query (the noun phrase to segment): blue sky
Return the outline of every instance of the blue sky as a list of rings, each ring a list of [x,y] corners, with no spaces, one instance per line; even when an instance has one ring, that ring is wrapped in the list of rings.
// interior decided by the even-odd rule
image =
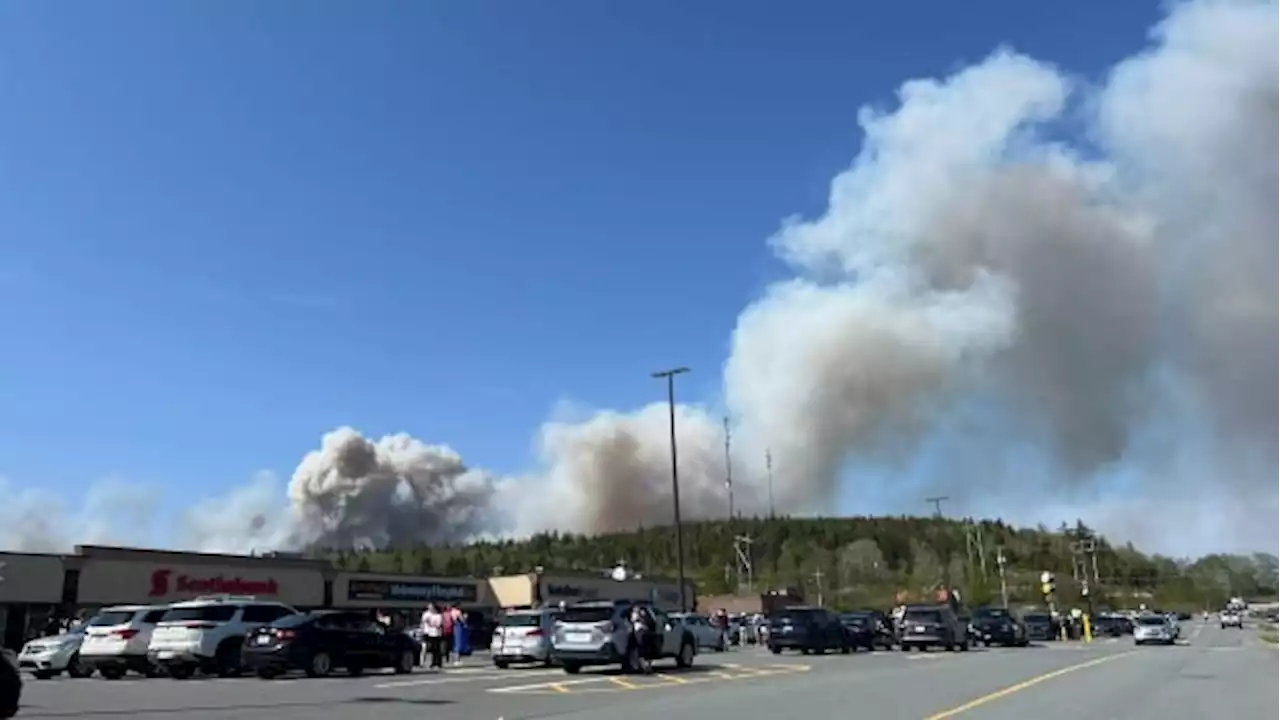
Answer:
[[[0,4],[0,333],[0,476],[74,496],[109,474],[164,487],[171,507],[242,483],[261,467],[287,474],[325,430],[347,423],[371,434],[400,431],[453,446],[474,464],[510,472],[530,465],[532,433],[556,403],[567,398],[602,407],[634,408],[661,396],[648,371],[679,362],[696,369],[683,386],[688,399],[716,399],[729,335],[740,309],[783,272],[763,243],[786,215],[821,211],[830,180],[858,150],[856,111],[866,103],[890,103],[901,80],[949,72],[1003,44],[1092,77],[1139,47],[1159,12],[1155,2],[1030,4],[1011,0],[884,4],[740,0],[632,2],[153,2],[69,3],[29,0]]]

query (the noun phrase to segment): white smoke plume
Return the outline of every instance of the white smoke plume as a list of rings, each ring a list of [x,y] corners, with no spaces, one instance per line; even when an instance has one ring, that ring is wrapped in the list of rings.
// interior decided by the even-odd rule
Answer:
[[[1150,48],[1116,66],[1100,86],[1067,75],[1052,66],[1005,49],[942,80],[910,80],[899,89],[896,108],[863,110],[863,144],[851,166],[832,180],[827,210],[817,218],[787,220],[769,245],[794,272],[741,313],[724,370],[724,403],[734,420],[735,494],[744,513],[762,513],[767,499],[764,450],[773,451],[773,492],[779,511],[833,513],[839,491],[873,466],[897,510],[919,512],[924,489],[947,491],[955,512],[1006,513],[1055,525],[1073,508],[1107,532],[1183,549],[1179,527],[1160,531],[1126,508],[1150,502],[1200,508],[1194,534],[1212,547],[1273,546],[1277,533],[1277,289],[1280,38],[1275,0],[1200,0],[1176,5],[1152,33]],[[404,544],[546,529],[604,531],[671,522],[668,408],[659,403],[630,413],[602,411],[583,422],[549,422],[540,430],[541,466],[523,478],[497,478],[467,467],[453,451],[399,435],[372,441],[349,429],[334,431],[297,467],[281,510],[279,489],[265,479],[207,507],[186,527],[189,544],[202,547]],[[686,517],[722,517],[728,509],[719,413],[684,404],[676,410],[682,509]],[[1063,126],[1082,118],[1085,138],[1064,137]],[[931,466],[921,460],[925,449],[949,448]]]

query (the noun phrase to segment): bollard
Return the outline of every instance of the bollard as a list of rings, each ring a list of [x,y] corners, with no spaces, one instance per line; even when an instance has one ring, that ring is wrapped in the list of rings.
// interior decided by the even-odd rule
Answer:
[[[1083,639],[1086,644],[1092,642],[1092,634],[1091,619],[1090,615],[1086,614],[1082,617],[1083,623]]]

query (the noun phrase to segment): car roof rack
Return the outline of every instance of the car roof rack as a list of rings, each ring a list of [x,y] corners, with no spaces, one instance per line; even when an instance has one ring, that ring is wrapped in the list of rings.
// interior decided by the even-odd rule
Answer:
[[[249,595],[215,594],[198,596],[187,602],[252,602],[257,601],[258,597]]]

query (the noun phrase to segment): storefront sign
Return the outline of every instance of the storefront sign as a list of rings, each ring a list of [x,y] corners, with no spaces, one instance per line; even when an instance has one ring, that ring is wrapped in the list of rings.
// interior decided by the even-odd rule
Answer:
[[[351,578],[347,584],[347,596],[348,600],[372,601],[473,603],[478,600],[478,589],[475,583],[452,583],[398,580],[360,579]]]
[[[191,594],[225,594],[276,597],[279,593],[279,585],[273,577],[260,580],[247,580],[241,577],[218,575],[201,577],[175,573],[173,569],[161,568],[153,571],[150,576],[150,589],[147,595],[152,598],[162,598],[174,594],[186,595]]]
[[[596,599],[601,596],[598,588],[584,586],[572,584],[553,582],[548,582],[545,587],[544,597],[548,599],[568,599],[581,600]]]
[[[262,597],[305,609],[325,605],[325,579],[319,570],[271,564],[268,560],[256,559],[240,564],[204,563],[150,562],[114,559],[87,559],[83,564],[79,579],[79,602],[98,605],[167,602],[191,599],[203,595],[225,594]]]

